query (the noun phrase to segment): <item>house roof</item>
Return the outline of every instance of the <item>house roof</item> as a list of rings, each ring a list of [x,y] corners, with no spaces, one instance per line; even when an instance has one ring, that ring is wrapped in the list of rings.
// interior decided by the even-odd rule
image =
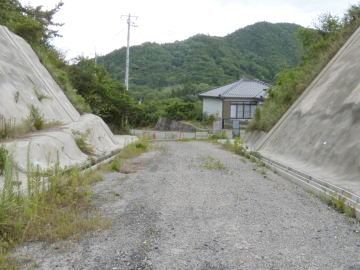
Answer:
[[[267,91],[270,87],[270,85],[264,82],[257,80],[245,79],[241,79],[241,80],[206,92],[199,94],[200,97],[233,98],[259,98],[267,96]]]

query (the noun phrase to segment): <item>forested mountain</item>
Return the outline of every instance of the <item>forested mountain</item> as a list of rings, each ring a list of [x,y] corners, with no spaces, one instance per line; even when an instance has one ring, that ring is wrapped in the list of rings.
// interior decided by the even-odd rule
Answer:
[[[224,37],[215,37],[204,35],[197,35],[185,40],[167,44],[145,43],[131,48],[130,84],[138,86],[145,86],[149,88],[160,88],[177,85],[204,83],[208,85],[220,85],[238,79],[242,76],[253,77],[266,81],[272,82],[279,71],[287,67],[292,67],[299,63],[302,55],[302,47],[297,38],[296,34],[300,26],[294,24],[284,23],[273,24],[265,22],[261,22],[244,28]],[[102,63],[115,79],[123,81],[124,73],[126,49],[122,48],[100,58],[98,63]]]

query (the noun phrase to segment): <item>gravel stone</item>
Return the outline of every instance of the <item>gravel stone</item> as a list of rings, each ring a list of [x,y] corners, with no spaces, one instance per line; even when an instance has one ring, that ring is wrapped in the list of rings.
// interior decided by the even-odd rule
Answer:
[[[94,186],[94,200],[103,213],[112,220],[112,228],[105,231],[90,233],[77,242],[66,241],[52,244],[38,243],[30,243],[18,249],[17,255],[32,257],[39,269],[186,269],[212,270],[241,269],[326,269],[353,270],[360,269],[360,223],[336,212],[318,199],[292,183],[267,170],[266,177],[252,163],[213,144],[202,142],[164,142],[158,144],[157,150],[144,154],[133,162],[143,165],[139,171],[130,174],[112,173],[106,175],[106,180]],[[201,165],[205,157],[211,157],[225,165],[225,170],[208,170]]]

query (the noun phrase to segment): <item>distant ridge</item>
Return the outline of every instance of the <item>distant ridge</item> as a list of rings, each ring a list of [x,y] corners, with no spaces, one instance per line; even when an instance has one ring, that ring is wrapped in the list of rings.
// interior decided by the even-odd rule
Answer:
[[[196,84],[201,83],[216,86],[231,82],[243,77],[256,78],[268,82],[272,82],[279,71],[284,68],[298,65],[302,55],[302,48],[295,35],[301,26],[295,24],[283,23],[274,24],[266,22],[259,22],[236,31],[224,37],[215,37],[199,34],[182,41],[167,44],[147,43],[132,47],[131,72],[130,83],[137,86],[145,86],[151,88],[158,88],[182,84],[192,83]],[[114,78],[122,81],[124,76],[125,47],[99,58],[98,61],[104,65]]]

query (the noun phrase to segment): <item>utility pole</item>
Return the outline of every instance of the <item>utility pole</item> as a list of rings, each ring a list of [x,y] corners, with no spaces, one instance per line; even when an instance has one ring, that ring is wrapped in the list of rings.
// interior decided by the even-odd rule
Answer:
[[[128,15],[124,15],[120,17],[123,18],[127,18],[127,23],[128,27],[127,31],[127,43],[126,58],[126,62],[125,79],[125,83],[126,89],[128,92],[129,88],[129,75],[130,57],[130,37],[131,27],[136,27],[135,23],[133,22],[133,18],[135,21],[138,17],[137,16],[133,16],[129,13]]]

